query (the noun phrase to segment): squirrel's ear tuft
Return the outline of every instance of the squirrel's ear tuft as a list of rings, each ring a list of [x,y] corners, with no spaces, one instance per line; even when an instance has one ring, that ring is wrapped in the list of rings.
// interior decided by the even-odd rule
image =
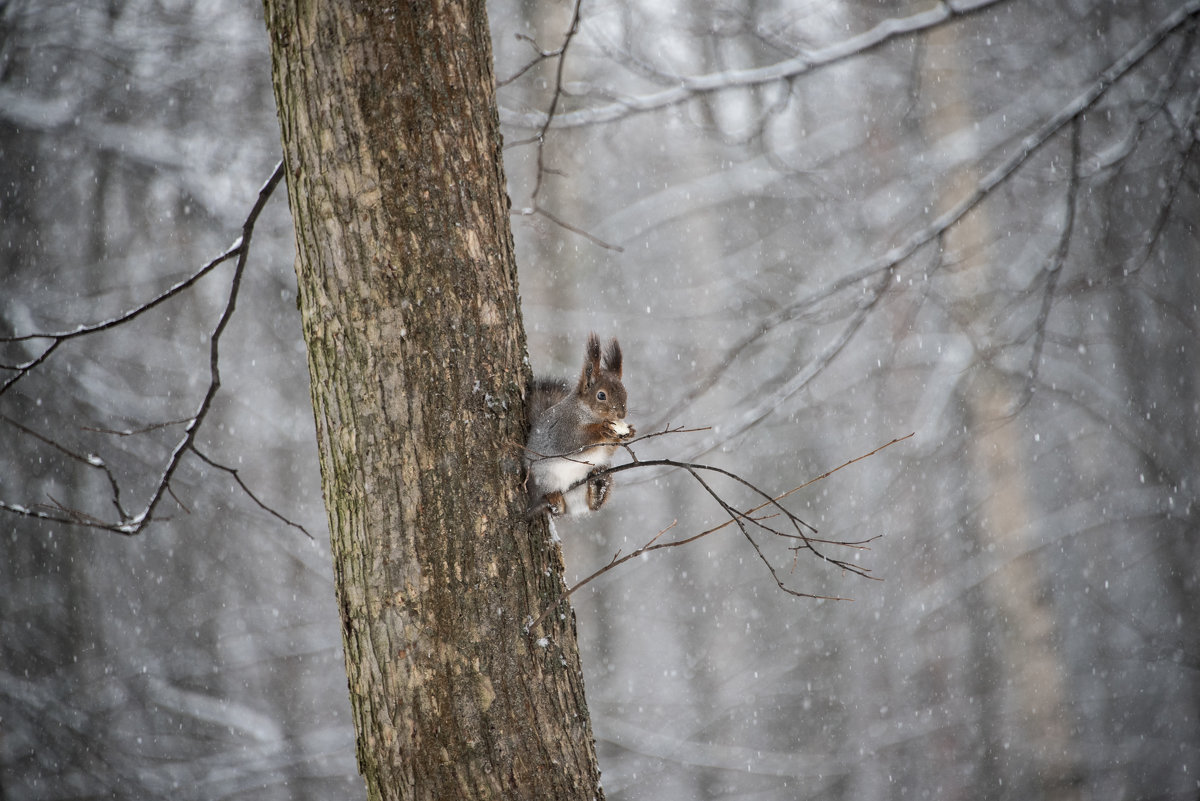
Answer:
[[[595,381],[601,369],[601,347],[599,339],[595,333],[590,333],[585,352],[585,360],[578,384],[577,391],[581,393],[588,389]]]
[[[620,345],[615,337],[610,342],[604,354],[604,365],[606,369],[617,374],[620,379],[622,372],[622,364],[623,360]]]
[[[596,333],[592,332],[589,335],[585,353],[585,361],[594,365],[598,368],[601,357],[601,346],[600,341]]]

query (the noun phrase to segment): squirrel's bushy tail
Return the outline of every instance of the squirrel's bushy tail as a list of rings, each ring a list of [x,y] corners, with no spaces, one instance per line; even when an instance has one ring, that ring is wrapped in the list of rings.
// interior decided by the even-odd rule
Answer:
[[[542,378],[534,378],[530,386],[528,396],[528,411],[530,420],[536,420],[542,412],[555,405],[571,394],[571,386],[563,380]]]

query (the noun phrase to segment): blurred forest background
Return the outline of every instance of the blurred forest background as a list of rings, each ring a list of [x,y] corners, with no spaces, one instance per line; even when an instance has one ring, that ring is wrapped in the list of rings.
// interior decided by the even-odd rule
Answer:
[[[1195,799],[1200,791],[1200,385],[1200,152],[1200,1],[585,0],[579,7],[554,0],[492,0],[490,6],[530,357],[538,373],[575,373],[588,330],[623,341],[632,421],[644,433],[668,423],[712,429],[648,441],[638,454],[715,463],[779,493],[903,434],[916,435],[793,496],[792,508],[834,539],[878,538],[858,558],[882,583],[770,550],[788,587],[855,601],[804,601],[781,592],[736,529],[623,565],[574,595],[590,705],[609,799]],[[229,296],[232,262],[127,324],[65,341],[32,371],[16,372],[54,342],[26,339],[0,348],[0,799],[324,799],[360,797],[321,498],[285,194],[279,190],[259,219],[236,312],[220,341],[221,388],[196,444],[209,461],[186,455],[153,524],[135,538],[36,518],[68,510],[117,521],[110,476],[129,515],[142,509],[209,384],[210,339]],[[262,10],[247,2],[156,0],[60,3],[8,0],[0,8],[0,336],[69,331],[137,308],[228,249],[280,153]],[[721,522],[721,512],[685,474],[626,472],[601,514],[558,523],[571,583],[675,521],[679,537]],[[229,469],[272,509],[305,528],[311,537],[255,504]]]

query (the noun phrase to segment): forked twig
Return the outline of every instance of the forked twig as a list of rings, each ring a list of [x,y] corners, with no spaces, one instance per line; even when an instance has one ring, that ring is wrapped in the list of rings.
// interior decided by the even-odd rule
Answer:
[[[863,578],[882,580],[870,574],[870,570],[854,563],[829,557],[816,548],[817,544],[863,550],[880,535],[857,541],[822,539],[815,537],[817,530],[781,505],[782,500],[826,478],[851,465],[871,457],[889,447],[914,437],[914,432],[885,443],[864,454],[853,458],[779,495],[771,496],[744,478],[723,468],[668,459],[639,460],[631,453],[635,461],[593,473],[588,479],[638,468],[660,466],[674,467],[685,471],[694,478],[728,515],[729,519],[708,529],[679,540],[658,542],[662,535],[676,526],[677,520],[659,531],[642,546],[622,557],[619,550],[610,561],[568,589],[534,619],[527,621],[525,632],[531,632],[549,614],[578,590],[602,575],[635,558],[653,551],[688,545],[732,525],[736,525],[755,551],[780,589],[793,596],[826,600],[852,600],[844,597],[801,592],[786,585],[751,533],[753,527],[774,535],[799,541],[790,547],[793,552],[793,571],[800,551],[807,550],[819,559]],[[746,510],[740,510],[726,501],[702,476],[706,471],[727,477],[747,487],[765,500]],[[767,525],[765,521],[780,517],[788,521],[794,532],[782,531]],[[703,429],[668,429],[638,438],[644,439],[665,434]],[[772,506],[776,513],[756,518],[755,513]]]
[[[143,304],[107,320],[59,332],[43,332],[0,338],[0,343],[48,339],[52,342],[37,356],[22,364],[4,367],[16,373],[0,386],[0,395],[48,359],[58,346],[71,339],[108,330],[129,322],[189,288],[219,265],[236,257],[236,263],[225,306],[209,340],[209,385],[195,412],[181,422],[186,428],[169,456],[151,497],[139,513],[131,515],[122,507],[115,479],[99,457],[77,454],[21,425],[20,429],[54,446],[68,455],[105,471],[113,486],[113,499],[118,519],[114,522],[102,520],[78,510],[70,509],[52,498],[54,505],[29,507],[0,500],[0,510],[38,519],[111,531],[131,536],[141,533],[154,518],[154,511],[164,496],[169,494],[174,498],[171,482],[185,454],[191,451],[204,460],[209,461],[195,450],[196,436],[210,409],[221,384],[219,365],[219,346],[221,338],[234,313],[243,275],[249,259],[249,246],[256,223],[273,192],[284,176],[284,162],[280,161],[259,191],[256,201],[244,220],[241,234],[230,247],[199,270]],[[261,506],[261,502],[242,484],[244,490]],[[110,433],[123,436],[135,433],[131,431]],[[290,525],[295,525],[268,509]]]

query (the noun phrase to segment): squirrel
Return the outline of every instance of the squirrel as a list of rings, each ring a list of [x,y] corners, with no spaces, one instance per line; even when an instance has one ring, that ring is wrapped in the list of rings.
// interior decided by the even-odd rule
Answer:
[[[635,429],[623,421],[626,414],[626,391],[622,381],[622,354],[618,340],[612,339],[602,355],[600,340],[593,332],[587,342],[583,368],[574,389],[565,380],[535,379],[530,389],[529,404],[531,427],[525,454],[528,475],[531,516],[547,511],[553,516],[585,513],[598,510],[607,500],[612,483],[611,477],[594,475],[608,467],[619,444],[634,437]]]

